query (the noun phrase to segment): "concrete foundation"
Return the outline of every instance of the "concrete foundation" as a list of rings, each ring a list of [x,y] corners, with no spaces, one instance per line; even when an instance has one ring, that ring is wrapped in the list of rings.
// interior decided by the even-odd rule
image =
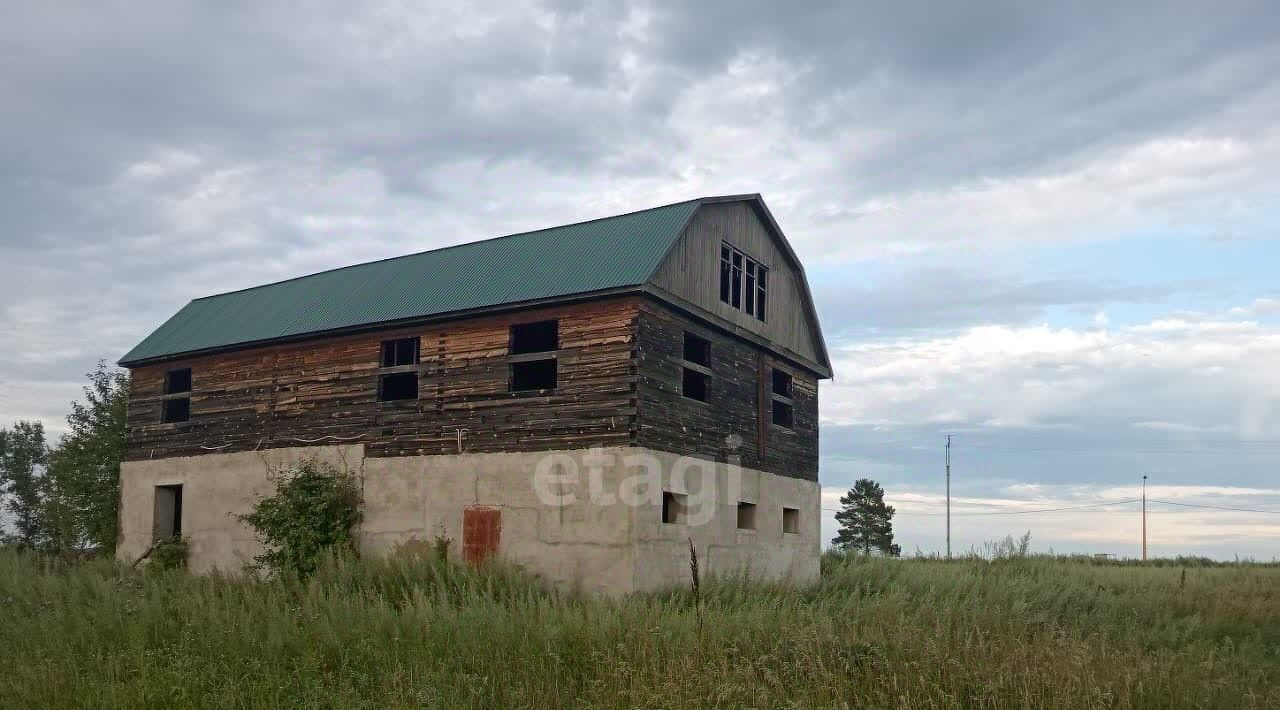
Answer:
[[[194,572],[240,572],[262,548],[238,517],[273,490],[270,472],[304,460],[317,460],[359,475],[366,507],[358,538],[364,554],[387,554],[402,545],[448,537],[455,558],[493,542],[497,556],[565,588],[595,593],[618,594],[689,584],[689,540],[698,552],[700,568],[708,575],[743,574],[755,578],[808,583],[819,577],[820,496],[818,483],[640,448],[623,447],[540,453],[508,453],[366,458],[361,445],[294,448],[128,462],[122,465],[119,558],[134,560],[153,543],[158,486],[182,485],[181,529],[190,542],[189,563]],[[498,527],[493,528],[493,513],[486,513],[488,541],[474,541],[475,527],[463,528],[467,509],[479,507],[497,509]],[[784,508],[790,508],[794,532],[784,532]],[[664,522],[663,492],[668,493],[668,520]]]

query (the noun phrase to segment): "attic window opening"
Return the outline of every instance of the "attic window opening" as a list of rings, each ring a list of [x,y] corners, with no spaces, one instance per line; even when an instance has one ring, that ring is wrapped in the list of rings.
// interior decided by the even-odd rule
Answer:
[[[771,419],[773,424],[779,426],[790,429],[794,427],[793,376],[785,371],[774,367],[772,371],[771,394]]]
[[[509,389],[513,392],[545,390],[554,389],[558,386],[558,361],[555,353],[559,348],[558,325],[557,319],[537,322],[512,325],[510,331],[510,354],[512,359],[510,365]]]
[[[382,341],[381,367],[392,367],[418,364],[420,360],[420,338],[416,337],[389,340]]]
[[[685,397],[706,403],[708,395],[709,384],[711,377],[710,342],[703,338],[692,333],[684,332],[681,393]]]
[[[768,267],[749,257],[728,243],[722,243],[720,265],[720,300],[724,303],[744,312],[763,322],[766,318]]]
[[[190,394],[192,390],[192,373],[189,367],[167,371],[164,378],[163,391],[164,398],[161,403],[161,423],[174,423],[190,421]]]

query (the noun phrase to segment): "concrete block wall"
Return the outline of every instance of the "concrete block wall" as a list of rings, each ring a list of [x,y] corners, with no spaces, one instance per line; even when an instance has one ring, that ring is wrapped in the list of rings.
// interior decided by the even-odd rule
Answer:
[[[262,550],[251,530],[236,518],[272,491],[270,471],[312,458],[359,474],[366,508],[358,539],[365,554],[386,554],[405,544],[430,543],[439,535],[452,539],[453,556],[462,558],[464,510],[475,505],[499,509],[501,529],[496,555],[565,588],[592,593],[617,594],[689,584],[689,540],[698,552],[701,569],[708,575],[739,574],[804,583],[817,580],[820,548],[818,483],[706,461],[690,462],[669,453],[629,447],[538,453],[498,453],[366,458],[360,445],[293,448],[126,462],[122,467],[119,558],[132,561],[151,545],[156,486],[183,484],[183,531],[190,541],[191,570],[237,573]],[[692,505],[685,523],[662,522],[661,490],[687,495]],[[755,530],[737,529],[737,506],[740,501],[756,503]],[[783,532],[782,507],[798,508],[801,523],[796,533]],[[547,505],[546,495],[572,496]],[[658,472],[644,478],[641,462]]]

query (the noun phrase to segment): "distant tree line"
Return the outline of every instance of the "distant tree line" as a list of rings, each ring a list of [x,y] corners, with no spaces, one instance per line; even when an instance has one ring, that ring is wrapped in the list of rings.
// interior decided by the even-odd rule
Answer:
[[[41,422],[17,421],[12,427],[0,429],[0,502],[13,521],[10,530],[0,532],[0,541],[20,547],[57,553],[75,553],[93,549],[105,554],[113,553],[116,545],[120,463],[123,454],[129,373],[101,362],[89,375],[82,402],[75,402],[67,419],[67,432],[51,446]]]

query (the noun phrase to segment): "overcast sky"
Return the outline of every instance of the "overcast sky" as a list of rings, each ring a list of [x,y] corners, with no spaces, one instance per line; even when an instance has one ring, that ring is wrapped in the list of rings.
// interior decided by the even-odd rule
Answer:
[[[1157,499],[1189,504],[1280,510],[1280,12],[1271,3],[892,3],[709,2],[511,4],[501,7],[411,3],[155,3],[15,4],[0,28],[0,423],[35,417],[57,432],[88,371],[99,358],[113,361],[191,298],[362,261],[713,194],[761,192],[807,266],[837,373],[822,389],[822,479],[827,507],[860,475],[877,478],[899,508],[898,534],[905,551],[941,549],[943,442],[952,433],[956,549],[1031,530],[1034,549],[1137,554],[1140,528],[1135,505],[997,517],[988,513],[1129,501],[1146,473]],[[1280,516],[1159,504],[1151,510],[1152,552],[1280,558]]]

